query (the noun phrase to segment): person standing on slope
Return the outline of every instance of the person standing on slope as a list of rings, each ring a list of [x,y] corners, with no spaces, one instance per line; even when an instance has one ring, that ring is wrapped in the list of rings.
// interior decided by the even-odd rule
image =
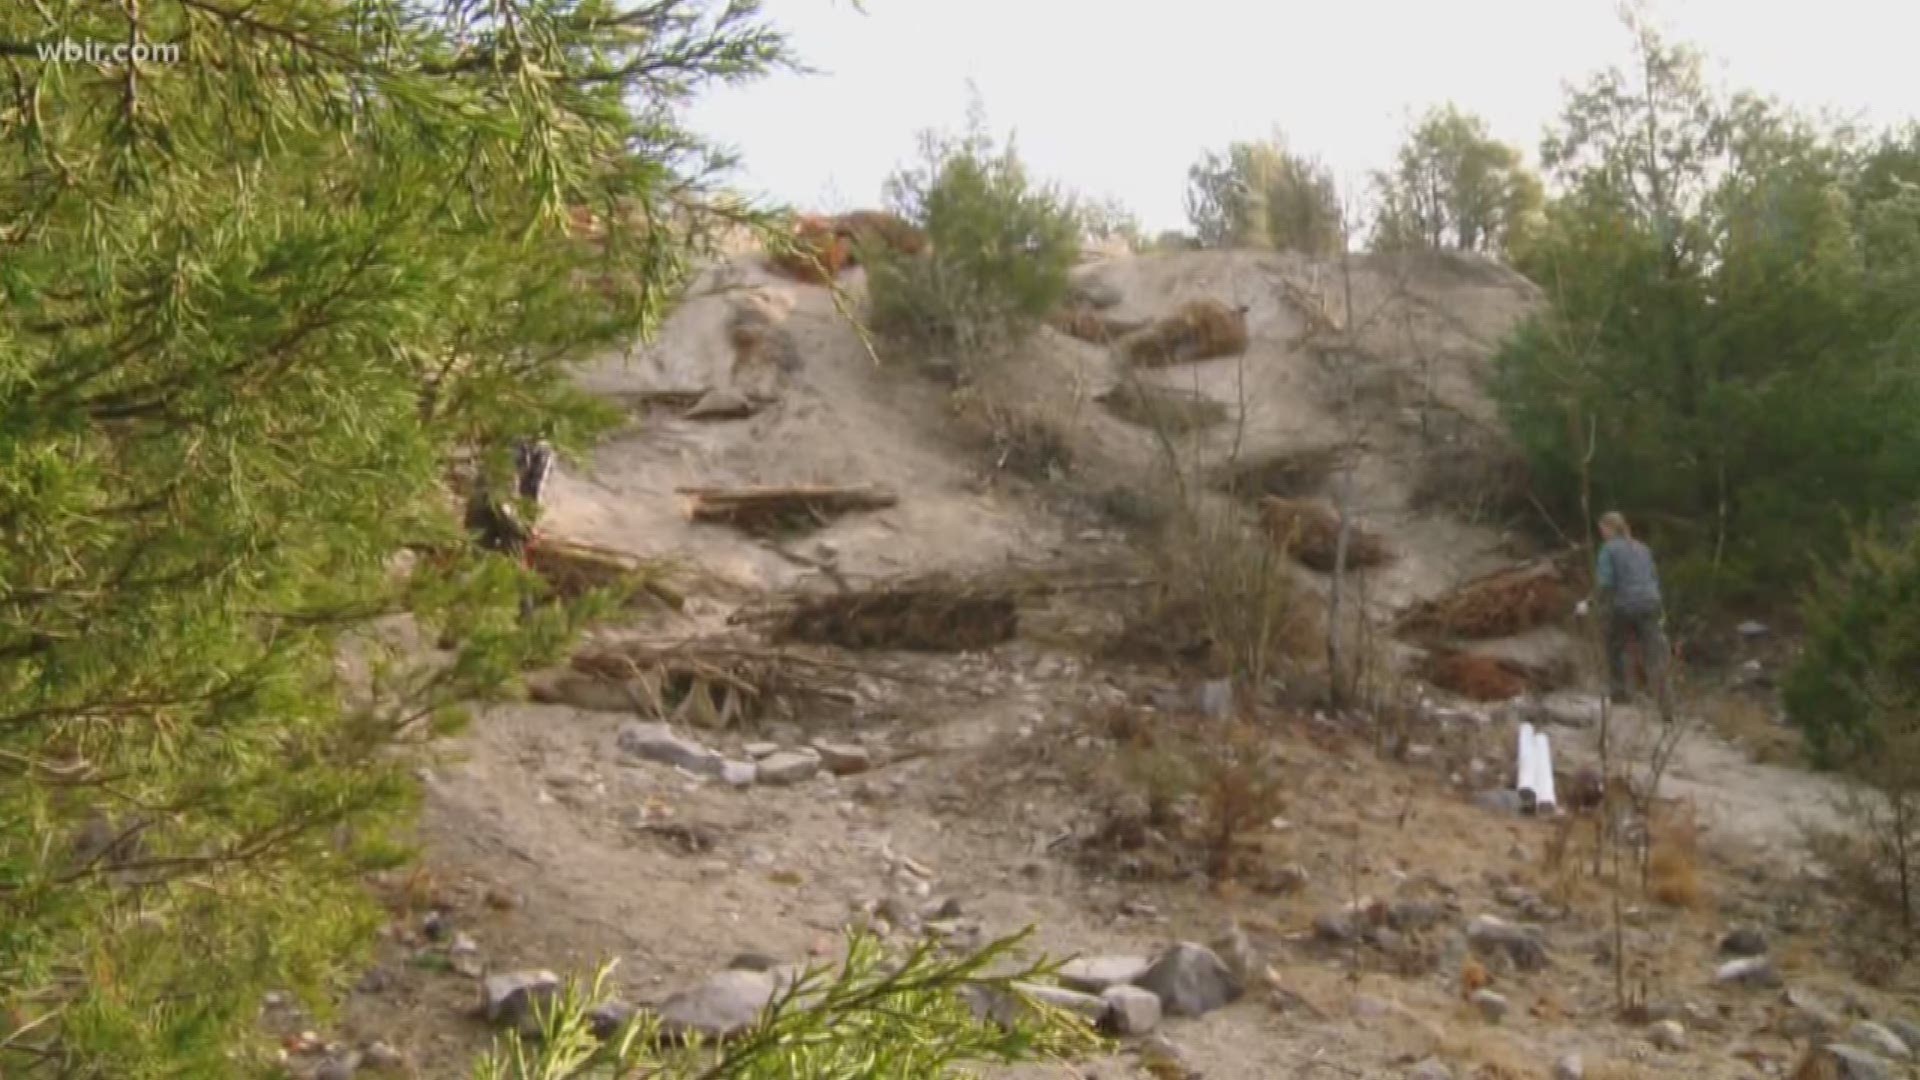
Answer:
[[[1611,700],[1619,704],[1627,698],[1626,651],[1630,639],[1638,644],[1647,681],[1656,696],[1662,719],[1671,722],[1671,697],[1668,684],[1669,648],[1663,629],[1664,614],[1657,567],[1648,546],[1633,538],[1625,517],[1615,510],[1602,515],[1598,526],[1603,542],[1597,558],[1595,577],[1596,593],[1604,605],[1605,637]],[[1590,601],[1581,600],[1575,614],[1586,616]]]

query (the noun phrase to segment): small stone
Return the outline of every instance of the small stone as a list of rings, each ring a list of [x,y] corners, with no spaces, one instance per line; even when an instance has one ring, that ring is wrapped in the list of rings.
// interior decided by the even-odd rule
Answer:
[[[1483,809],[1496,813],[1509,815],[1521,813],[1522,805],[1521,796],[1517,790],[1503,788],[1483,791],[1474,796],[1473,803]]]
[[[829,772],[837,776],[854,775],[868,771],[872,766],[871,753],[864,747],[852,744],[831,742],[822,740],[812,743],[812,748],[818,752],[822,762]]]
[[[747,952],[736,955],[728,964],[726,969],[733,970],[764,972],[769,972],[780,966],[780,961],[761,953],[753,952]]]
[[[1910,1046],[1890,1029],[1878,1023],[1862,1020],[1853,1025],[1848,1035],[1849,1042],[1856,1044],[1881,1056],[1897,1060],[1907,1060],[1914,1056]]]
[[[1286,896],[1295,894],[1303,890],[1310,881],[1310,877],[1306,869],[1298,864],[1287,864],[1268,870],[1257,880],[1255,887],[1262,893],[1277,896]]]
[[[780,744],[772,742],[755,742],[746,744],[742,747],[742,751],[748,756],[756,760],[770,756],[780,751]]]
[[[362,1056],[362,1064],[372,1071],[384,1073],[403,1073],[407,1066],[405,1055],[400,1051],[384,1041],[374,1041],[365,1047]]]
[[[1326,912],[1316,917],[1313,924],[1315,936],[1323,941],[1331,943],[1350,943],[1359,937],[1359,925],[1353,914],[1344,910],[1335,912]]]
[[[1732,960],[1722,964],[1715,972],[1715,982],[1724,985],[1735,985],[1756,988],[1778,988],[1781,984],[1781,980],[1770,959],[1763,955]]]
[[[715,776],[719,774],[723,759],[717,752],[674,733],[670,725],[660,722],[629,721],[620,727],[616,740],[620,749],[641,759],[684,769],[696,775]]]
[[[359,1054],[350,1054],[330,1058],[319,1066],[312,1075],[313,1080],[352,1080],[358,1070],[360,1059]]]
[[[1162,1003],[1155,993],[1130,985],[1113,985],[1103,990],[1100,995],[1106,1007],[1102,1022],[1103,1028],[1113,1035],[1121,1037],[1137,1037],[1146,1035],[1156,1027],[1162,1017]]]
[[[463,932],[455,933],[453,940],[448,949],[449,955],[453,957],[472,956],[477,955],[479,951],[479,945],[471,936]]]
[[[552,997],[559,990],[560,978],[552,972],[544,970],[528,970],[492,975],[482,982],[481,1010],[486,1021],[500,1025],[517,1026],[532,1016],[536,1004]]]
[[[1684,1049],[1686,1037],[1686,1028],[1677,1020],[1662,1020],[1649,1027],[1649,1039],[1653,1046],[1663,1051],[1676,1052]]]
[[[947,897],[936,904],[930,905],[922,912],[922,918],[931,921],[949,921],[961,918],[964,913],[962,905],[956,897]]]
[[[724,783],[737,788],[749,787],[756,782],[758,771],[757,765],[750,761],[743,762],[730,759],[723,759],[720,766],[719,777]]]
[[[517,894],[490,886],[485,892],[483,902],[490,908],[497,911],[510,911],[520,906],[521,900]]]
[[[1436,1059],[1429,1058],[1413,1066],[1407,1074],[1407,1080],[1453,1080],[1452,1070],[1442,1062]]]
[[[1752,620],[1748,620],[1740,623],[1736,629],[1744,637],[1753,637],[1764,636],[1769,632],[1769,628],[1763,623]]]
[[[422,932],[427,940],[437,942],[443,940],[451,930],[451,923],[446,913],[440,909],[435,909],[426,915],[422,923]]]
[[[1757,928],[1737,928],[1724,936],[1719,945],[1719,950],[1722,955],[1741,958],[1751,958],[1765,955],[1768,951],[1768,942],[1763,932]]]
[[[1236,1000],[1245,989],[1228,967],[1212,950],[1196,943],[1181,942],[1166,949],[1134,983],[1138,986],[1154,993],[1160,998],[1165,1014],[1178,1017],[1193,1017],[1203,1015]]]
[[[1445,905],[1432,901],[1411,900],[1394,902],[1386,908],[1386,920],[1388,925],[1398,931],[1418,931],[1428,929],[1439,924],[1448,918],[1449,913]]]
[[[1819,1071],[1808,1071],[1805,1075],[1834,1077],[1838,1080],[1890,1080],[1893,1070],[1888,1062],[1865,1050],[1844,1044],[1829,1044],[1816,1052],[1816,1057],[1825,1061],[1830,1068]]]
[[[1510,924],[1491,916],[1479,916],[1468,926],[1467,935],[1469,944],[1475,952],[1483,956],[1504,956],[1517,970],[1532,972],[1545,967],[1547,963],[1546,951],[1537,933],[1526,927]]]
[[[819,757],[794,751],[780,751],[761,760],[757,767],[757,780],[763,784],[781,786],[797,784],[812,778],[819,772],[821,764]]]
[[[1601,701],[1596,695],[1565,691],[1555,691],[1544,696],[1538,703],[1536,714],[1546,722],[1569,727],[1588,727],[1598,724],[1601,712]]]
[[[1072,960],[1062,965],[1057,972],[1057,977],[1063,986],[1089,994],[1099,994],[1112,987],[1136,983],[1151,967],[1151,961],[1143,957],[1129,956],[1105,956]]]
[[[1481,989],[1472,994],[1470,1001],[1488,1021],[1498,1023],[1510,1012],[1510,1003],[1504,996],[1487,989]]]
[[[744,1032],[757,1022],[763,1009],[778,990],[776,979],[769,972],[730,970],[717,973],[695,986],[668,997],[658,1008],[663,1034],[677,1039],[696,1033],[707,1039],[725,1040]]]
[[[1582,1057],[1578,1052],[1563,1054],[1556,1062],[1553,1071],[1554,1080],[1584,1080],[1584,1065]]]

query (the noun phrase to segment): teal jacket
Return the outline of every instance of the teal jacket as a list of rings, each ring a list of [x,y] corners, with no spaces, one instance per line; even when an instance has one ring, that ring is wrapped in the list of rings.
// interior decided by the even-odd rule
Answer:
[[[1595,577],[1598,595],[1613,607],[1625,611],[1647,611],[1659,608],[1662,602],[1658,573],[1652,554],[1645,544],[1630,538],[1617,538],[1603,543],[1598,555]]]

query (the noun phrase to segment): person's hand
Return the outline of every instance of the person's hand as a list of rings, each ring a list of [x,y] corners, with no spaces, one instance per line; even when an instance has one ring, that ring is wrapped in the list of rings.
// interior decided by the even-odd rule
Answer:
[[[1589,601],[1582,599],[1576,606],[1574,610],[1575,617],[1580,618],[1584,618],[1589,613]]]

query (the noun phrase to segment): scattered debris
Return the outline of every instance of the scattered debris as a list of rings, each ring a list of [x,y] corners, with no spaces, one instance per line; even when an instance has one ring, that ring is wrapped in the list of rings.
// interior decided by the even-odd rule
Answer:
[[[1080,304],[1070,304],[1050,314],[1046,322],[1055,329],[1079,340],[1098,345],[1108,345],[1147,326],[1145,320],[1122,320],[1105,315],[1092,307]]]
[[[545,581],[554,596],[563,599],[575,599],[593,590],[609,589],[626,592],[633,601],[652,600],[678,610],[685,606],[685,597],[667,582],[662,568],[629,553],[579,542],[543,536],[526,548],[525,556],[528,567]]]
[[[1302,499],[1319,494],[1324,488],[1328,478],[1344,464],[1350,456],[1344,447],[1309,447],[1300,449],[1280,450],[1239,458],[1216,468],[1210,478],[1210,485],[1227,493],[1246,498]]]
[[[1418,666],[1417,674],[1435,687],[1454,693],[1473,701],[1488,702],[1509,700],[1521,696],[1537,686],[1535,672],[1519,662],[1503,658],[1443,650],[1429,654]]]
[[[1340,557],[1341,516],[1332,505],[1322,500],[1296,500],[1268,496],[1262,502],[1262,518],[1271,538],[1305,566],[1320,572],[1333,572]],[[1354,523],[1347,528],[1343,565],[1350,570],[1374,568],[1391,561],[1392,554],[1381,537]]]
[[[623,700],[624,707],[650,717],[720,730],[764,718],[775,705],[814,700],[851,701],[848,672],[842,667],[793,654],[747,647],[728,640],[655,644],[636,640],[596,647],[576,655],[570,663],[573,671],[603,682],[605,686],[577,688],[596,701],[612,694]],[[557,682],[547,692],[556,694],[566,686]],[[574,699],[575,707],[591,707]]]
[[[1014,638],[1018,625],[1018,609],[1012,591],[938,576],[897,582],[871,588],[795,600],[769,615],[773,640],[810,642],[857,650],[872,649],[941,652],[982,650]]]
[[[1557,561],[1544,560],[1474,579],[1437,598],[1414,605],[1395,620],[1393,631],[1400,635],[1433,635],[1471,639],[1505,638],[1566,617],[1577,599]]]
[[[1208,428],[1226,421],[1230,414],[1229,407],[1197,391],[1165,387],[1128,380],[1097,396],[1095,400],[1120,420],[1170,434],[1184,434]]]
[[[898,505],[897,495],[873,486],[770,486],[735,488],[679,488],[675,491],[686,498],[686,513],[690,521],[728,525],[754,536],[773,536],[812,529],[846,513],[884,509]]]
[[[1141,366],[1168,366],[1242,354],[1248,345],[1248,306],[1230,307],[1215,300],[1195,300],[1183,304],[1172,314],[1129,338],[1124,346],[1128,361]]]

